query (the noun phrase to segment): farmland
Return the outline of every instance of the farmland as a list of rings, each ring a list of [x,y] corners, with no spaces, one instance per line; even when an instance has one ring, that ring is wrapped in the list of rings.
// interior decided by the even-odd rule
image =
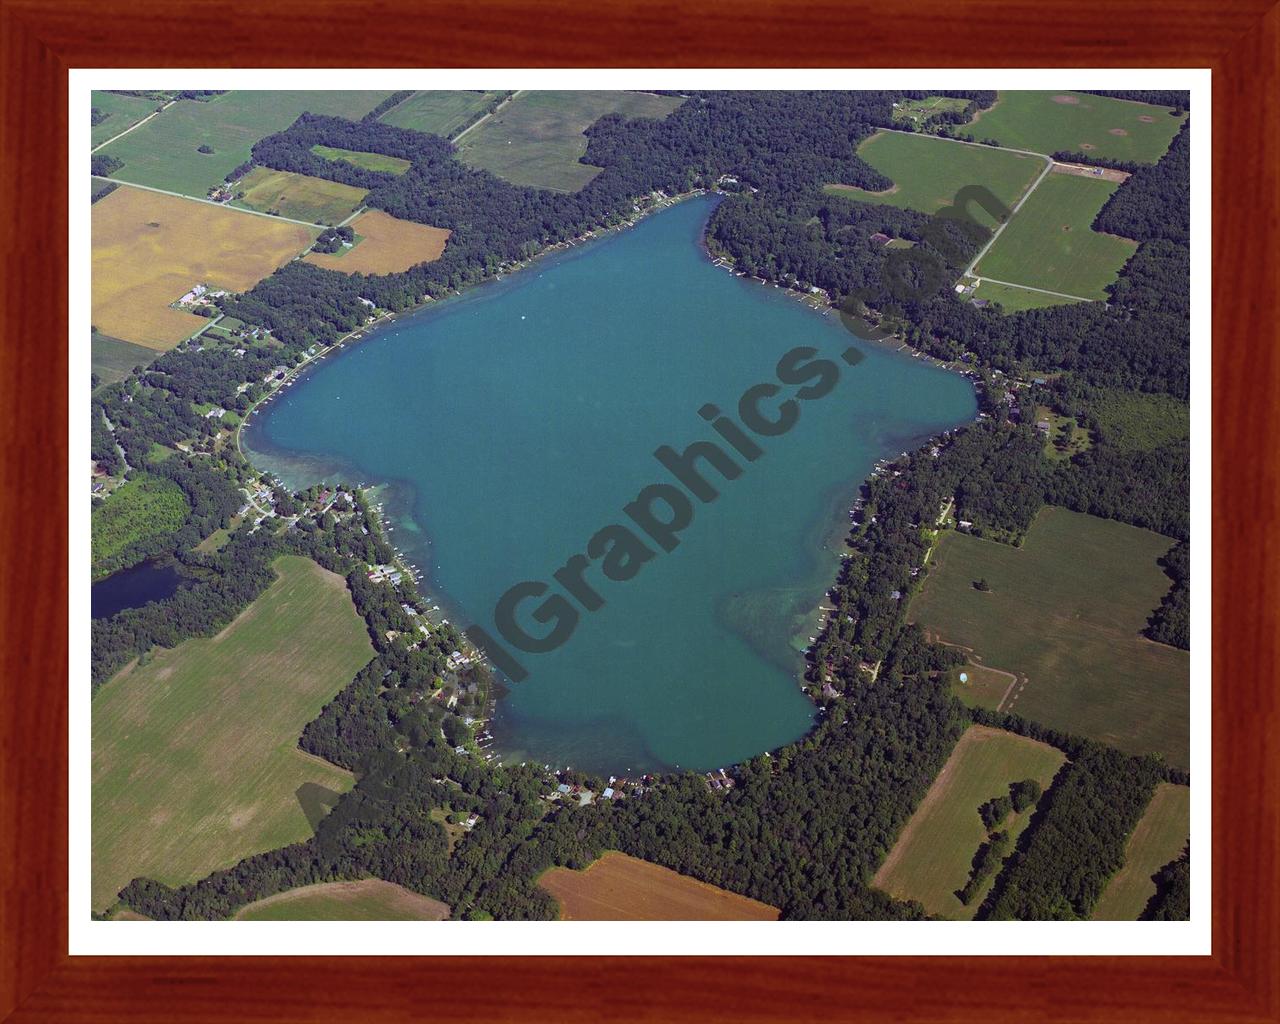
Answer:
[[[502,95],[502,91],[421,90],[382,115],[380,120],[399,127],[438,135],[448,138]]]
[[[978,113],[973,121],[957,129],[981,139],[993,138],[1003,146],[1048,154],[1061,151],[1086,153],[1092,156],[1139,163],[1155,163],[1165,153],[1187,114],[1175,118],[1169,108],[1083,93],[1060,93],[1016,90],[999,92],[996,105]]]
[[[578,162],[588,148],[584,130],[606,114],[617,112],[628,118],[664,118],[683,102],[678,98],[635,92],[585,91],[540,91],[520,93],[497,113],[460,139],[458,157],[471,166],[484,169],[515,184],[572,193],[582,188],[599,172],[599,168]]]
[[[1153,877],[1160,868],[1177,858],[1187,844],[1190,833],[1190,791],[1188,787],[1162,783],[1157,788],[1154,796],[1126,845],[1124,866],[1110,881],[1092,913],[1092,920],[1138,920],[1156,890]]]
[[[1109,444],[1123,451],[1145,450],[1188,437],[1190,432],[1189,405],[1169,395],[1141,393],[1110,389],[1103,392],[1093,406],[1100,432]]]
[[[357,244],[333,254],[309,253],[304,259],[321,267],[346,273],[384,274],[403,271],[418,264],[438,259],[451,232],[446,230],[399,219],[378,210],[368,210],[353,220],[350,225],[357,236]]]
[[[101,333],[152,349],[166,350],[204,326],[208,320],[168,306],[200,282],[234,291],[245,291],[306,247],[318,232],[301,226],[194,201],[123,186],[92,206],[92,323]]]
[[[1025,310],[1072,304],[1077,300],[1001,284],[986,280],[981,280],[973,294],[973,298],[986,299],[999,304],[1005,313],[1013,313]]]
[[[124,161],[125,165],[111,176],[117,179],[189,195],[205,196],[209,189],[223,181],[226,175],[249,159],[252,144],[267,135],[287,128],[303,111],[359,119],[390,94],[386,91],[356,92],[263,90],[226,93],[204,101],[179,100],[141,127],[101,150]],[[213,149],[211,155],[198,152],[202,144]]]
[[[91,146],[95,147],[125,131],[162,105],[160,101],[103,91],[93,91],[91,101],[92,107],[107,116],[97,124],[92,126],[91,135]]]
[[[303,839],[312,831],[296,792],[308,782],[336,792],[351,788],[350,774],[296,749],[301,730],[371,657],[371,646],[342,579],[302,557],[286,556],[274,563],[279,578],[217,637],[187,640],[176,648],[157,650],[125,669],[101,688],[92,703],[92,899],[94,910],[110,907],[119,888],[143,874],[171,884],[186,883],[247,856]]]
[[[1093,231],[1091,225],[1106,200],[1119,187],[1116,183],[1069,174],[1051,173],[1039,185],[973,271],[975,276],[1037,287],[1085,298],[1106,299],[1106,289],[1138,247],[1135,241]]]
[[[322,145],[317,145],[310,147],[313,153],[329,161],[343,161],[368,170],[399,175],[408,170],[412,163],[408,160],[378,153],[356,151]]]
[[[834,184],[825,187],[828,194],[843,195],[861,202],[885,204],[932,214],[950,205],[961,188],[971,185],[985,186],[1007,207],[1012,207],[1045,168],[1045,162],[1037,157],[1007,152],[992,148],[940,140],[933,137],[891,132],[878,132],[862,142],[856,151],[860,158],[895,183],[890,190],[874,193],[853,186]],[[974,204],[969,212],[986,227],[993,227],[997,222],[984,210]]]
[[[562,920],[776,920],[780,912],[775,908],[679,874],[669,869],[610,850],[582,872],[560,867],[550,869],[539,878],[538,884],[560,903]]]
[[[940,539],[925,586],[912,602],[908,616],[942,641],[968,648],[984,666],[1013,673],[1019,680],[1006,700],[987,704],[1046,725],[1096,739],[1131,753],[1157,753],[1176,766],[1188,766],[1189,652],[1147,640],[1139,634],[1171,584],[1157,561],[1174,542],[1148,530],[1047,506],[1039,513],[1020,548],[949,531]],[[990,592],[977,592],[972,582],[983,577],[989,582]]]
[[[190,506],[182,490],[169,480],[147,475],[138,475],[128,480],[105,500],[94,507],[91,518],[92,540],[92,566],[95,577],[126,566],[139,559],[126,557],[130,548],[149,539],[173,533],[184,524],[190,511]]]
[[[1054,747],[1007,732],[975,725],[966,731],[871,883],[896,898],[918,900],[931,915],[958,920],[972,919],[994,879],[994,874],[966,905],[955,895],[969,880],[971,861],[988,834],[977,809],[989,799],[1007,795],[1011,784],[1027,778],[1035,779],[1046,790],[1065,757]],[[1008,818],[1002,827],[1014,840],[1031,820],[1034,805]]]
[[[136,367],[148,365],[158,354],[156,350],[126,342],[94,330],[91,336],[91,371],[97,374],[103,383],[113,383],[123,379]]]
[[[233,204],[261,212],[273,212],[281,216],[314,223],[336,225],[356,210],[367,194],[366,190],[324,179],[261,167],[256,167],[238,183],[237,194],[244,192]]]
[[[354,882],[323,883],[286,891],[246,906],[236,916],[235,920],[281,921],[433,921],[446,919],[450,909],[447,905],[380,879],[368,879]]]

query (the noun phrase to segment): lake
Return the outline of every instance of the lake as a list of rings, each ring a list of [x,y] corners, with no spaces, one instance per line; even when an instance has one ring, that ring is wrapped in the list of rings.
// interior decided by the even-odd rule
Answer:
[[[551,575],[607,524],[630,524],[621,510],[648,484],[675,481],[653,452],[720,438],[698,411],[709,402],[735,416],[744,390],[775,378],[777,362],[796,346],[809,346],[840,369],[838,382],[826,396],[798,402],[799,421],[782,436],[754,437],[763,453],[729,481],[708,468],[702,474],[720,495],[708,503],[690,498],[695,513],[670,553],[657,547],[633,579],[605,579],[596,564],[585,574],[604,604],[592,612],[571,601],[579,619],[569,640],[546,654],[511,650],[528,674],[500,702],[492,727],[500,751],[531,760],[613,774],[677,767],[704,770],[735,762],[799,738],[810,728],[816,709],[801,691],[802,649],[818,629],[818,605],[837,572],[850,501],[876,462],[974,417],[975,399],[968,380],[903,354],[863,343],[856,366],[841,357],[856,340],[838,324],[782,292],[713,267],[699,243],[716,199],[699,198],[677,204],[626,230],[541,260],[515,275],[422,310],[331,357],[266,406],[243,436],[257,463],[296,487],[325,478],[387,483],[393,541],[426,573],[425,585],[457,626],[479,625],[494,635],[497,598],[519,581],[548,581],[554,594],[563,591]],[[539,636],[550,629],[533,621],[537,600],[522,604],[520,621]],[[759,408],[770,417],[796,389],[786,384]]]
[[[173,595],[183,583],[183,578],[172,564],[146,561],[119,571],[92,584],[91,591],[91,618],[108,618],[126,609],[138,607],[150,602],[162,600]]]

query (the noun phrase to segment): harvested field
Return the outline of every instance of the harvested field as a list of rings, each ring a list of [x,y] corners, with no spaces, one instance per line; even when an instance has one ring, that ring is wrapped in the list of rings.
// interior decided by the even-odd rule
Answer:
[[[451,911],[448,905],[380,879],[367,879],[362,881],[325,883],[302,887],[277,894],[244,907],[235,916],[236,920],[310,921],[436,921],[446,919]]]
[[[873,879],[871,884],[896,898],[918,900],[930,914],[953,920],[971,920],[996,877],[994,873],[966,906],[956,895],[970,878],[972,859],[988,834],[979,814],[979,806],[993,798],[1008,795],[1010,784],[1032,777],[1046,790],[1066,757],[1054,747],[1005,731],[974,725],[961,737],[948,760]],[[1035,806],[1009,816],[1001,826],[1015,841],[1029,822]]]
[[[301,226],[186,199],[123,186],[92,206],[92,322],[96,330],[121,340],[154,349],[167,350],[207,324],[206,319],[169,306],[199,283],[238,292],[248,289],[303,250],[319,232]]]
[[[235,205],[261,212],[273,212],[281,216],[321,224],[336,225],[356,210],[367,194],[367,190],[319,178],[256,166],[238,185],[237,191],[245,194],[235,201]]]
[[[679,874],[666,868],[611,850],[582,872],[560,867],[550,869],[539,878],[538,884],[561,903],[561,920],[777,920],[780,912],[775,908]]]
[[[1159,869],[1179,857],[1186,846],[1190,835],[1190,787],[1162,783],[1157,788],[1152,800],[1134,830],[1126,846],[1124,866],[1109,882],[1093,911],[1092,920],[1138,920],[1157,889],[1153,877]]]
[[[92,909],[106,910],[129,880],[144,875],[172,885],[188,883],[248,856],[304,839],[313,833],[297,791],[306,784],[339,793],[352,787],[351,774],[296,748],[302,729],[371,657],[371,644],[342,579],[303,557],[285,556],[273,563],[279,578],[220,634],[155,651],[105,683],[92,700]]]
[[[419,264],[436,260],[443,253],[450,231],[396,218],[380,210],[368,210],[353,220],[350,225],[360,239],[354,247],[333,254],[309,253],[304,260],[325,268],[346,273],[385,274],[400,272]]]

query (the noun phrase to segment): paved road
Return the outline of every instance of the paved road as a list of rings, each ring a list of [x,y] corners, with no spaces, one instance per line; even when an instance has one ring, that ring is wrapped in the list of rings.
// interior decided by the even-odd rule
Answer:
[[[107,181],[123,186],[145,190],[207,204],[241,213],[304,226],[322,231],[328,230],[328,226],[260,212],[213,201],[208,199],[102,176],[92,175],[96,180]]]

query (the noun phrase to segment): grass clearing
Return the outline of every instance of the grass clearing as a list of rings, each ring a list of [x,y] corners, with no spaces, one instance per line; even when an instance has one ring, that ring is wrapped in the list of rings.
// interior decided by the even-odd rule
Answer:
[[[919,900],[928,913],[950,920],[971,920],[996,877],[992,875],[967,906],[954,894],[968,882],[972,860],[988,833],[979,815],[979,806],[994,797],[1007,796],[1010,784],[1032,777],[1046,790],[1065,758],[1062,752],[1046,744],[1000,730],[974,725],[966,731],[873,879],[871,884],[896,898]],[[1001,827],[1015,840],[1029,822],[1035,806],[1009,816]]]
[[[503,95],[502,91],[421,90],[383,114],[379,120],[399,127],[437,135],[447,138],[466,124],[474,117]]]
[[[1189,766],[1189,653],[1140,636],[1148,617],[1171,587],[1158,561],[1174,542],[1154,532],[1049,506],[1040,511],[1020,548],[949,531],[939,540],[923,590],[913,599],[908,616],[942,641],[968,648],[986,667],[1014,673],[1019,681],[1004,703],[984,703],[1061,730],[1094,738],[1133,754],[1158,753],[1174,766]],[[990,592],[977,592],[972,582],[983,577],[990,583]]]
[[[208,319],[169,306],[199,282],[237,292],[246,291],[309,245],[319,231],[298,225],[135,188],[122,187],[92,206],[92,323],[106,335],[152,349],[167,350],[208,324]]]
[[[380,210],[367,210],[352,221],[351,226],[359,239],[356,245],[331,254],[310,252],[304,260],[327,269],[348,273],[385,274],[400,272],[418,264],[437,260],[443,252],[451,231],[396,218]]]
[[[682,875],[661,866],[610,850],[581,872],[558,866],[548,870],[538,880],[538,884],[560,903],[562,920],[654,920],[715,921],[777,920],[780,914],[776,908]]]
[[[973,298],[986,299],[1000,305],[1002,312],[1009,314],[1026,310],[1073,304],[1081,300],[1071,299],[993,282],[988,280],[981,280],[973,294]]]
[[[91,146],[95,147],[120,134],[155,111],[162,105],[162,101],[133,96],[127,96],[112,92],[94,90],[91,96],[91,107],[107,116],[91,128]]]
[[[277,894],[244,907],[235,916],[234,920],[285,921],[434,921],[446,919],[451,911],[448,905],[381,879],[367,879],[362,881],[325,883],[301,887]]]
[[[1119,185],[1113,182],[1064,174],[1048,174],[972,272],[977,277],[987,276],[1016,284],[1023,284],[1092,299],[1107,299],[1106,289],[1136,250],[1138,242],[1094,231],[1091,226],[1099,210]]]
[[[146,474],[138,474],[113,491],[108,498],[93,508],[91,519],[92,570],[95,579],[133,563],[120,557],[136,543],[171,534],[183,526],[191,510],[184,492],[171,480]]]
[[[1190,437],[1189,404],[1168,395],[1139,393],[1117,389],[1109,389],[1102,392],[1092,406],[1101,433],[1108,443],[1122,451],[1146,450]]]
[[[1047,154],[1064,151],[1139,163],[1155,163],[1164,155],[1188,114],[1174,117],[1170,108],[1077,92],[1059,93],[1048,91],[1001,90],[994,106],[978,113],[973,120],[957,129],[978,138],[993,138],[1002,145]]]
[[[893,121],[912,124],[917,128],[927,123],[936,116],[943,113],[962,113],[968,105],[969,101],[965,99],[936,96],[931,96],[917,100],[905,100],[894,104]]]
[[[578,162],[588,149],[584,130],[605,115],[616,112],[627,118],[664,118],[679,106],[682,99],[638,92],[602,91],[532,91],[520,93],[489,119],[465,135],[458,144],[458,157],[470,166],[484,169],[515,184],[566,192],[577,192],[599,173],[600,168]]]
[[[365,151],[355,151],[322,145],[313,145],[310,151],[327,160],[335,162],[346,162],[371,171],[387,173],[398,176],[402,174],[412,166],[411,160]]]
[[[232,204],[260,212],[273,212],[280,216],[322,224],[336,225],[357,209],[367,194],[367,190],[319,178],[261,167],[256,167],[238,183],[237,193],[245,193]]]
[[[351,774],[296,749],[301,730],[370,658],[373,650],[342,579],[300,556],[285,556],[274,562],[279,578],[217,637],[189,640],[130,665],[101,688],[92,703],[92,900],[94,909],[105,909],[132,878],[143,875],[174,885],[190,882],[248,856],[304,839],[312,832],[296,791],[306,783],[339,792],[352,787]]]
[[[303,112],[332,115],[358,120],[391,94],[387,91],[254,90],[229,92],[206,101],[178,100],[155,118],[100,151],[123,160],[125,165],[111,176],[116,179],[200,197],[224,180],[226,175],[249,159],[252,145],[265,136],[287,128]],[[213,148],[213,154],[198,153],[201,144]]]
[[[868,203],[885,204],[931,214],[951,205],[958,190],[969,185],[984,185],[1007,207],[1012,208],[1044,169],[1046,163],[1036,157],[925,136],[881,131],[867,138],[857,147],[857,156],[895,183],[891,189],[881,192],[872,192],[853,186],[837,184],[826,185],[825,192]],[[975,204],[970,211],[977,220],[989,229],[997,223],[985,210]]]
[[[1139,919],[1157,888],[1153,877],[1160,868],[1179,857],[1190,839],[1190,787],[1161,783],[1126,845],[1124,866],[1109,882],[1094,910],[1092,920],[1134,921]]]
[[[1035,424],[1047,423],[1049,428],[1045,438],[1044,450],[1047,457],[1054,461],[1064,461],[1092,447],[1093,441],[1088,430],[1077,423],[1076,418],[1059,413],[1045,406],[1036,406],[1032,413],[1031,422]]]
[[[103,383],[114,383],[124,379],[136,367],[144,367],[159,356],[155,349],[134,344],[93,330],[91,340],[91,371],[97,374]]]

